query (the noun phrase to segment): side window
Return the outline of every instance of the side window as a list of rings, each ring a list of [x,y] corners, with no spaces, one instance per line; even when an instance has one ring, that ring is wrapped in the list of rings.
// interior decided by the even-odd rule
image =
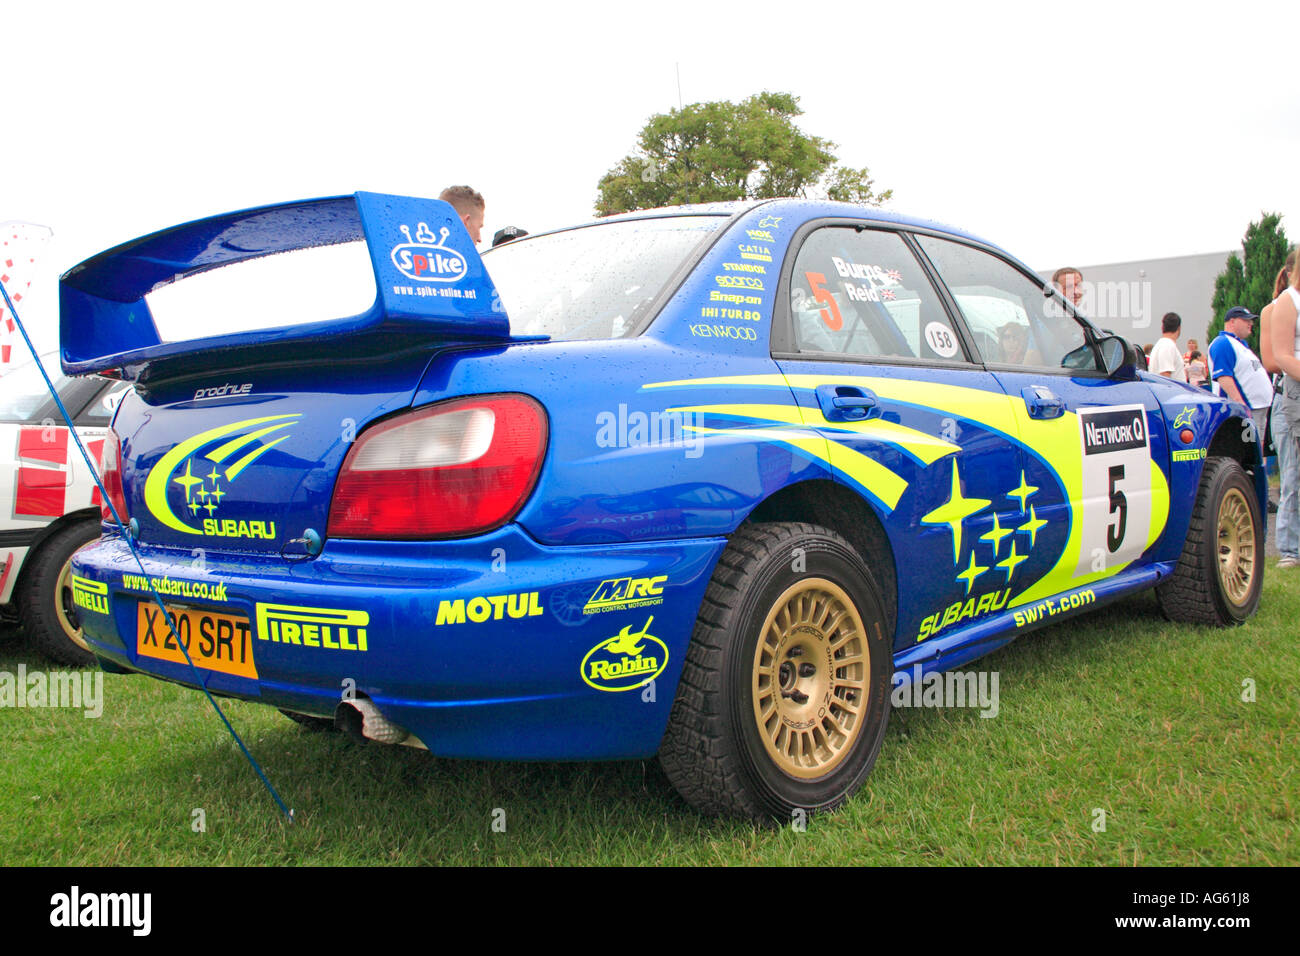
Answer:
[[[1043,292],[1042,285],[999,258],[972,246],[926,236],[916,237],[955,298],[985,363],[1035,368],[1094,370],[1098,368],[1095,352],[1087,342],[1083,326]]]
[[[958,337],[919,263],[898,233],[832,226],[816,230],[805,240],[796,259],[790,289],[795,351],[806,353],[826,353],[857,357],[914,359],[945,362],[967,361]]]

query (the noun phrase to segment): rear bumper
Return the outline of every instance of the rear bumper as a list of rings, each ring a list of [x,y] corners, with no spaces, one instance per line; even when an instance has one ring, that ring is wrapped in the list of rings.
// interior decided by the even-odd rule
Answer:
[[[390,721],[405,727],[436,755],[485,759],[612,759],[650,756],[658,750],[705,587],[726,540],[719,538],[560,548],[542,547],[513,525],[489,535],[449,543],[330,541],[316,560],[296,562],[262,556],[200,560],[190,551],[140,546],[144,573],[168,605],[224,615],[248,622],[235,636],[234,651],[251,659],[256,678],[200,668],[138,652],[139,606],[156,607],[135,559],[122,538],[107,537],[74,557],[73,574],[107,588],[106,600],[79,609],[85,634],[99,656],[112,665],[226,695],[328,717],[347,693],[368,697]],[[636,635],[649,626],[639,657],[613,660],[598,647],[625,629]]]

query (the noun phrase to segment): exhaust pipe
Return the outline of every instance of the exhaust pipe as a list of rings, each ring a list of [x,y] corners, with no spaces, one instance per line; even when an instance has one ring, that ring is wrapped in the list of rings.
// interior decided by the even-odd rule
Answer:
[[[356,698],[343,701],[338,708],[335,719],[336,724],[358,742],[373,741],[386,744],[401,744],[427,750],[425,745],[404,728],[388,720],[368,698]]]

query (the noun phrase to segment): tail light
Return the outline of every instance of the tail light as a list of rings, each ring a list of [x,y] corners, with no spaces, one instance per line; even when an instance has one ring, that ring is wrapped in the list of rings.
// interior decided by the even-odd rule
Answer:
[[[110,507],[110,502],[122,522],[126,522],[128,518],[121,471],[121,442],[115,431],[110,430],[102,446],[100,468],[101,481],[108,496],[100,503],[102,522],[116,525],[117,522]]]
[[[547,418],[540,404],[525,395],[509,394],[453,400],[391,418],[363,432],[347,455],[335,487],[328,524],[329,536],[372,539],[421,539],[468,536],[496,528],[513,518],[531,493],[540,470],[547,443]]]

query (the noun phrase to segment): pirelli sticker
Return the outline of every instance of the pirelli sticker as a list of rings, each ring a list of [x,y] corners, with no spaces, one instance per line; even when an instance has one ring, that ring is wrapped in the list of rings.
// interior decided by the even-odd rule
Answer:
[[[107,616],[110,612],[108,593],[108,587],[106,583],[83,578],[74,574],[71,577],[71,587],[73,603],[78,607]]]
[[[344,610],[291,605],[257,603],[256,608],[257,636],[259,640],[328,650],[367,652],[369,613],[361,610]]]

